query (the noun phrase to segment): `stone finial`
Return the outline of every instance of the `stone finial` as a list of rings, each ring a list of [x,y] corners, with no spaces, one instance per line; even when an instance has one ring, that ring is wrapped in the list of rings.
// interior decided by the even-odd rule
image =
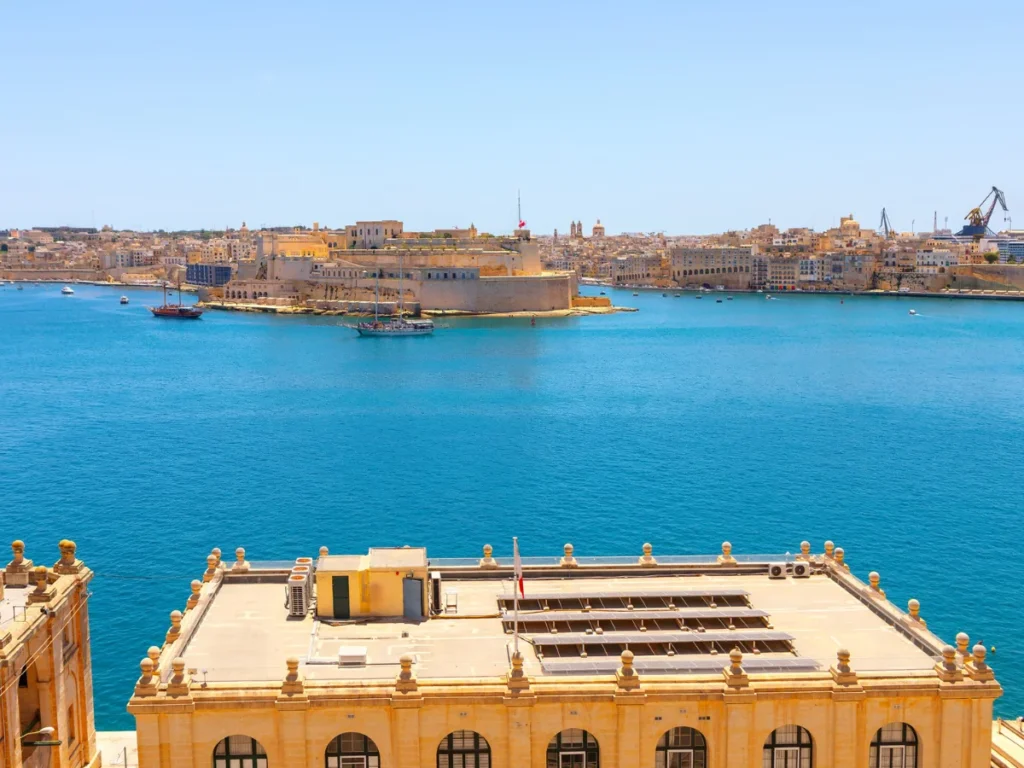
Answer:
[[[319,549],[319,556],[321,557],[325,557],[329,555],[329,550],[327,546],[321,546]]]
[[[156,646],[150,646],[146,653],[153,665],[154,672],[159,678],[159,662],[161,653],[161,649]]]
[[[561,567],[577,567],[578,563],[574,555],[574,546],[570,543],[566,543],[563,548],[564,554],[560,562]]]
[[[412,669],[413,663],[413,656],[406,654],[400,657],[400,672],[396,680],[396,692],[401,693],[409,693],[416,692],[418,688],[416,679]]]
[[[827,540],[824,544],[824,557],[827,559],[833,559],[835,546],[831,540]]]
[[[632,651],[624,650],[620,656],[621,665],[616,672],[616,679],[619,690],[629,691],[638,689],[640,685],[639,675],[634,668],[634,655]]]
[[[926,622],[920,615],[920,604],[917,599],[911,598],[908,602],[908,612],[910,621],[914,624],[922,628],[927,627]]]
[[[4,580],[7,586],[29,586],[30,580],[30,572],[34,565],[32,560],[24,557],[25,545],[22,540],[14,540],[11,545],[13,557],[6,567]]]
[[[222,551],[219,547],[215,547],[211,550],[211,554],[216,557],[216,567],[221,570],[222,570],[226,567],[222,561]]]
[[[291,656],[286,659],[286,667],[287,671],[283,682],[281,691],[283,695],[293,696],[304,692],[304,679],[299,670],[300,660],[295,656]]]
[[[491,569],[497,568],[499,564],[493,557],[493,547],[489,544],[485,544],[483,547],[483,556],[479,562],[479,567]]]
[[[742,665],[743,655],[738,647],[734,647],[729,654],[730,664],[723,672],[727,685],[731,687],[744,687],[749,685],[749,679]]]
[[[657,561],[653,556],[653,546],[649,543],[644,543],[642,549],[643,555],[638,559],[638,564],[644,566],[653,566],[657,565]]]
[[[31,572],[31,576],[36,585],[34,590],[28,594],[28,604],[43,603],[47,603],[55,596],[55,591],[49,583],[49,572],[46,566],[40,565],[33,568]]]
[[[523,666],[524,661],[521,653],[516,652],[511,655],[511,662],[512,668],[507,674],[507,685],[510,690],[515,691],[527,690],[530,686],[530,682],[524,671]]]
[[[875,597],[882,599],[886,597],[884,590],[881,589],[880,584],[880,576],[878,572],[874,571],[869,573],[870,594]]]
[[[182,617],[182,612],[178,610],[175,610],[170,613],[171,626],[165,637],[165,644],[168,645],[172,644],[180,637]]]
[[[845,552],[843,548],[837,547],[834,551],[834,561],[836,566],[841,568],[846,571],[850,571],[850,567],[845,561]]]
[[[232,568],[233,571],[240,572],[248,571],[250,567],[249,563],[245,560],[246,552],[244,548],[240,547],[235,550],[236,561]]]
[[[167,683],[166,689],[167,695],[172,697],[184,695],[188,695],[190,691],[191,679],[186,669],[186,663],[183,658],[177,657],[172,660],[172,671]]]
[[[805,540],[800,543],[800,553],[795,559],[807,561],[811,560],[811,547],[810,542]]]
[[[942,647],[942,661],[936,664],[934,668],[940,679],[945,682],[960,682],[963,678],[962,672],[957,663],[957,650],[948,644]]]
[[[186,611],[190,610],[196,607],[200,598],[200,594],[203,582],[197,579],[191,582],[191,593],[186,604]]]
[[[154,666],[152,660],[147,657],[140,660],[140,670],[141,674],[135,686],[134,695],[139,697],[154,696],[158,693],[159,678],[154,673]]]
[[[965,632],[961,632],[956,635],[955,641],[957,646],[959,659],[961,664],[965,664],[969,661],[971,654],[969,648],[969,637]]]
[[[977,643],[972,650],[972,658],[965,666],[965,670],[968,676],[973,680],[983,682],[994,680],[994,674],[991,668],[985,661],[987,653],[984,645]]]
[[[76,574],[82,569],[82,562],[76,558],[77,547],[74,541],[68,539],[64,539],[59,542],[59,548],[61,553],[61,557],[53,567],[53,571],[58,574]]]
[[[722,553],[717,559],[718,564],[723,565],[735,565],[736,561],[732,554],[732,546],[730,542],[727,541],[722,543],[721,547]]]
[[[206,557],[207,568],[203,575],[202,581],[205,583],[212,581],[218,570],[217,566],[218,562],[216,555],[211,554]]]
[[[838,685],[846,686],[857,685],[858,681],[857,675],[853,670],[850,663],[851,654],[848,650],[844,648],[837,649],[837,660],[835,665],[830,668],[833,679]]]

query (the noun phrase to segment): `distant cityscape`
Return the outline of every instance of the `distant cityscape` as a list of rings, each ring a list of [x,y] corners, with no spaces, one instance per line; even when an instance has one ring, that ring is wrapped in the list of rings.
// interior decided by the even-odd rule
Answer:
[[[0,230],[0,277],[8,281],[94,281],[137,285],[182,284],[200,291],[203,301],[218,308],[279,311],[361,312],[380,305],[393,310],[401,298],[410,310],[439,313],[612,312],[610,299],[578,294],[583,283],[636,288],[862,292],[866,291],[1019,293],[1024,287],[1024,230],[991,231],[987,214],[976,208],[969,215],[970,224],[957,233],[936,226],[929,232],[910,233],[893,231],[883,209],[878,228],[867,228],[851,215],[841,217],[839,226],[821,232],[805,227],[782,229],[772,223],[710,235],[669,235],[662,233],[610,233],[599,219],[590,227],[572,220],[567,230],[537,236],[524,225],[504,236],[481,232],[474,226],[407,232],[401,220],[360,221],[344,227],[298,226],[250,230],[246,224],[221,231],[146,232],[70,227]]]

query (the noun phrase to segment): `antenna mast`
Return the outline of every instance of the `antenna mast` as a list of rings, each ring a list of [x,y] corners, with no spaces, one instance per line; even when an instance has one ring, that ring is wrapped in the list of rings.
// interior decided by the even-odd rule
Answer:
[[[521,195],[520,190],[517,189],[517,224],[522,221],[521,210]]]

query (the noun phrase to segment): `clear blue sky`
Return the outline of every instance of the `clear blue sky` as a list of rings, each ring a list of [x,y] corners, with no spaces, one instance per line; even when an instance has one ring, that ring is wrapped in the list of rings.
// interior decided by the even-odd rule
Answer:
[[[933,209],[955,226],[995,183],[1024,223],[1024,59],[1020,54],[1024,2],[1000,0],[979,5],[943,2],[599,2],[343,2],[300,0],[289,2],[0,0],[3,40],[0,87],[5,103],[0,131],[0,227],[71,224],[147,229],[325,223],[336,227],[358,219],[401,218],[409,229],[470,224],[495,232],[515,227],[517,189],[522,189],[524,217],[534,232],[567,231],[571,219],[602,219],[610,232],[647,230],[696,233],[751,226],[770,219],[781,226],[829,227],[847,212],[873,228],[884,205],[898,230],[930,228]]]

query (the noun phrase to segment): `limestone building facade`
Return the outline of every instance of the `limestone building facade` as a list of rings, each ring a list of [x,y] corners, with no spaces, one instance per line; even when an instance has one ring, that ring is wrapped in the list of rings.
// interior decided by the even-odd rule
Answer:
[[[100,768],[93,709],[88,599],[92,572],[77,558],[75,542],[67,540],[60,541],[60,557],[52,567],[35,563],[26,556],[25,543],[19,540],[12,543],[13,558],[0,573],[0,756],[0,768]]]

